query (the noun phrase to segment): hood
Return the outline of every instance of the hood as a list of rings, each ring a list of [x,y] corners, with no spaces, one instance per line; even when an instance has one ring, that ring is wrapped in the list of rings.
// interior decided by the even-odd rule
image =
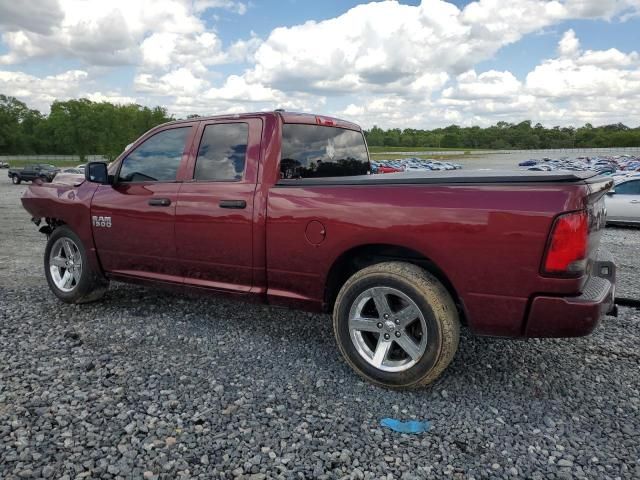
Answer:
[[[66,186],[75,187],[79,186],[86,181],[83,174],[65,173],[58,173],[54,178],[51,184],[56,184],[62,186]]]

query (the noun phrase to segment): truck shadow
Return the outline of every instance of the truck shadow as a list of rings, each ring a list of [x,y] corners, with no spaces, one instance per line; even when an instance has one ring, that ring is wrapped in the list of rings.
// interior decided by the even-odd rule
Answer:
[[[168,330],[173,336],[177,325],[181,336],[194,343],[213,369],[218,360],[224,364],[233,361],[232,357],[258,355],[260,364],[258,368],[249,361],[238,367],[252,374],[263,371],[280,378],[282,382],[314,384],[321,380],[324,385],[349,384],[353,386],[349,393],[370,391],[373,387],[359,379],[341,358],[333,336],[331,320],[329,316],[209,297],[179,295],[156,290],[115,284],[104,301],[110,308],[119,310],[125,321],[151,322],[160,338],[167,335],[162,330]],[[431,386],[411,392],[389,392],[392,396],[413,395],[426,398],[439,397],[443,390],[451,397],[458,395],[489,404],[498,401],[502,392],[509,391],[509,398],[524,402],[556,400],[571,396],[581,383],[585,372],[584,349],[597,340],[592,337],[574,339],[518,340],[478,337],[463,329],[459,350],[453,362],[439,379]],[[162,341],[173,342],[168,337]]]

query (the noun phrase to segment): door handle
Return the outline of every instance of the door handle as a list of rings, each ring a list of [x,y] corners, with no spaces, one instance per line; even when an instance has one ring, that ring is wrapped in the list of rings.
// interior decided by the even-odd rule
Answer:
[[[221,208],[237,209],[242,209],[246,208],[246,201],[242,200],[222,200],[218,203]]]
[[[167,198],[153,198],[148,201],[149,206],[168,206],[171,204],[171,200]]]
[[[635,204],[636,204],[640,203],[640,200],[631,200],[630,203]]]

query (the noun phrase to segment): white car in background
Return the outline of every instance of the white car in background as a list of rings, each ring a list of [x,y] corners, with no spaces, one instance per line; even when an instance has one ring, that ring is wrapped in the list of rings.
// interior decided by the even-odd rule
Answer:
[[[605,201],[607,212],[607,223],[614,224],[640,225],[640,176],[631,174],[629,176],[616,178],[614,186],[607,194]]]

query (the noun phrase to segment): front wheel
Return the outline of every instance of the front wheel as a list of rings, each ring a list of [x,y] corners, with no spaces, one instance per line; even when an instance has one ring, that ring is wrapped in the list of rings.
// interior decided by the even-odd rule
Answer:
[[[458,347],[460,330],[457,310],[451,295],[439,280],[418,266],[402,262],[387,262],[371,266],[357,272],[345,283],[338,295],[334,308],[333,320],[334,330],[339,349],[350,366],[369,381],[391,388],[407,388],[423,386],[434,381],[450,363]]]
[[[67,303],[85,303],[101,299],[108,287],[108,283],[99,272],[94,271],[89,264],[86,251],[79,237],[68,226],[60,226],[55,229],[49,237],[45,250],[44,261],[45,275],[50,288],[57,297]]]
[[[12,183],[15,185],[17,185],[21,183],[21,178],[17,175],[12,175]]]

